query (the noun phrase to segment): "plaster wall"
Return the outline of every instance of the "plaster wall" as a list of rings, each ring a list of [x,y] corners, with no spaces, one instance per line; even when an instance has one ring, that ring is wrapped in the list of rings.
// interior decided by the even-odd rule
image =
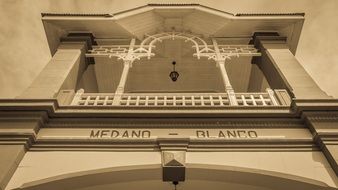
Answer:
[[[338,179],[325,157],[321,152],[317,151],[311,152],[210,152],[206,153],[200,152],[191,152],[187,154],[187,163],[197,164],[198,163],[219,165],[223,165],[246,168],[264,170],[268,171],[277,172],[299,176],[324,182],[330,186],[334,187],[338,187]]]
[[[161,164],[161,156],[160,152],[75,152],[53,151],[51,152],[27,152],[8,185],[7,185],[6,189],[12,189],[20,186],[25,183],[46,178],[64,174],[106,168],[124,166],[156,164]]]
[[[46,178],[69,173],[114,167],[122,166],[126,166],[154,164],[161,164],[161,156],[160,152],[68,152],[61,151],[33,152],[31,151],[26,153],[18,168],[6,188],[9,190],[20,186],[25,183]],[[325,183],[332,187],[338,187],[338,181],[337,177],[331,168],[323,154],[318,151],[306,151],[304,152],[187,152],[186,159],[187,168],[191,164],[201,164],[218,165],[238,167],[266,171],[278,172],[283,174],[299,176],[320,181]]]

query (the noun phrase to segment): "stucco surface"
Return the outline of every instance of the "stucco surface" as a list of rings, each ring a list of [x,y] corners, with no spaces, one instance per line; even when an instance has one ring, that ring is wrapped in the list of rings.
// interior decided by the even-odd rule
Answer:
[[[64,174],[97,169],[129,165],[133,166],[134,165],[161,164],[161,154],[158,152],[62,152],[56,151],[54,152],[28,152],[26,153],[23,161],[21,162],[11,180],[5,189],[12,189],[20,186],[24,183]]]
[[[324,182],[332,187],[338,187],[338,179],[334,172],[331,168],[329,164],[326,160],[324,155],[320,152],[248,152],[210,152],[207,154],[199,152],[191,152],[187,154],[187,158],[186,162],[192,164],[197,163],[201,163],[213,165],[223,165],[247,168],[256,169],[275,172],[308,178]]]
[[[161,154],[158,152],[84,152],[45,151],[47,152],[27,152],[18,167],[6,189],[12,189],[20,186],[25,183],[50,177],[77,172],[114,167],[142,165],[161,164]],[[337,187],[338,183],[337,178],[325,158],[321,152],[206,152],[188,152],[186,156],[186,163],[189,168],[189,164],[203,164],[234,167],[253,169],[270,172],[278,172],[282,174],[304,177],[310,179],[322,182],[332,187]]]
[[[41,20],[40,12],[75,13],[113,13],[129,9],[149,3],[183,3],[186,1],[173,0],[169,1],[129,0],[98,0],[96,1],[88,0],[0,0],[0,84],[1,88],[0,93],[0,98],[13,98],[23,92],[31,83],[51,58],[46,38]],[[338,18],[338,0],[273,0],[275,1],[265,0],[200,0],[193,2],[234,13],[239,13],[302,12],[306,12],[306,18],[296,56],[303,66],[325,92],[338,98],[338,53],[338,36],[336,32],[338,29],[338,23],[335,18]]]

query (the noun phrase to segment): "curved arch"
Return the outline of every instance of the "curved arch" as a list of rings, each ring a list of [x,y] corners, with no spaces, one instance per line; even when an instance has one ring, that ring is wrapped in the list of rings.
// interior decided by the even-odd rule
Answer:
[[[276,190],[289,189],[326,190],[331,190],[335,189],[322,182],[302,177],[276,172],[266,171],[254,169],[236,167],[212,165],[194,164],[188,164],[186,171],[186,183],[189,183],[189,181],[200,180],[212,182],[220,182],[238,184]],[[153,180],[160,181],[162,180],[162,172],[161,165],[158,164],[154,165],[128,166],[101,169],[79,172],[66,174],[27,183],[16,189],[29,190],[38,190],[47,189],[51,190],[64,189],[62,190],[78,189],[93,186],[129,182]]]
[[[186,33],[176,32],[163,32],[165,33],[160,33],[153,35],[151,35],[146,38],[141,42],[140,47],[141,48],[148,46],[149,48],[148,53],[149,57],[151,54],[152,48],[156,42],[162,42],[162,40],[169,39],[175,40],[176,39],[181,39],[185,40],[185,42],[189,41],[193,43],[194,45],[193,47],[195,48],[197,57],[200,58],[200,53],[202,48],[203,49],[207,52],[210,51],[212,51],[208,46],[206,42],[201,38],[195,35],[190,34]],[[201,45],[201,49],[200,47]]]
[[[162,42],[162,40],[169,39],[180,39],[185,40],[185,42],[189,41],[193,43],[193,47],[194,47],[196,51],[194,54],[199,59],[201,55],[201,52],[215,52],[213,49],[209,48],[207,43],[201,38],[195,35],[190,34],[186,33],[176,32],[162,32],[164,33],[160,33],[152,35],[148,35],[141,43],[138,48],[134,49],[132,55],[133,53],[133,59],[139,59],[143,57],[148,57],[149,60],[151,58],[150,57],[155,55],[152,51],[154,44],[158,42]]]
[[[191,41],[195,44],[201,44],[205,47],[207,47],[207,43],[201,38],[195,35],[190,34],[186,33],[176,32],[166,32],[162,33],[159,33],[154,35],[150,35],[141,42],[141,46],[142,46],[153,43],[155,41],[160,41],[163,39],[170,39],[170,38],[174,40],[176,38],[186,39],[187,41]],[[198,40],[195,40],[196,39]]]

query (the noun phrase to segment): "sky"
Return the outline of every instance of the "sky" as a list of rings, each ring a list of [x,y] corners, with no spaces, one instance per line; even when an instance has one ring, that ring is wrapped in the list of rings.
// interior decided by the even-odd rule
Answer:
[[[172,0],[168,1],[144,0],[0,0],[0,7],[0,98],[14,98],[22,93],[31,83],[48,62],[51,58],[51,56],[41,19],[41,12],[74,13],[114,13],[144,5],[148,3],[197,3],[214,8],[233,13],[268,13],[305,12],[305,21],[297,50],[296,57],[305,69],[313,78],[320,87],[329,95],[338,99],[338,0],[224,0],[206,0],[192,1]]]

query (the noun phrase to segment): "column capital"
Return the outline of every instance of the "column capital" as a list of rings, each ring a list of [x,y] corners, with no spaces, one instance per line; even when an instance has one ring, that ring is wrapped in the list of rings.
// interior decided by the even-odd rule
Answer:
[[[217,59],[216,62],[218,66],[221,65],[225,65],[225,60],[219,59]]]
[[[123,61],[124,66],[132,67],[133,60],[129,59]]]
[[[95,38],[93,34],[89,32],[76,32],[71,33],[67,33],[69,34],[65,37],[61,37],[60,42],[85,42],[86,44],[87,49],[92,49],[92,46],[97,44],[95,40]]]
[[[261,50],[264,49],[289,49],[288,45],[287,44],[287,37],[281,36],[276,32],[258,32],[254,33],[252,41],[250,43],[254,44],[256,48]]]

